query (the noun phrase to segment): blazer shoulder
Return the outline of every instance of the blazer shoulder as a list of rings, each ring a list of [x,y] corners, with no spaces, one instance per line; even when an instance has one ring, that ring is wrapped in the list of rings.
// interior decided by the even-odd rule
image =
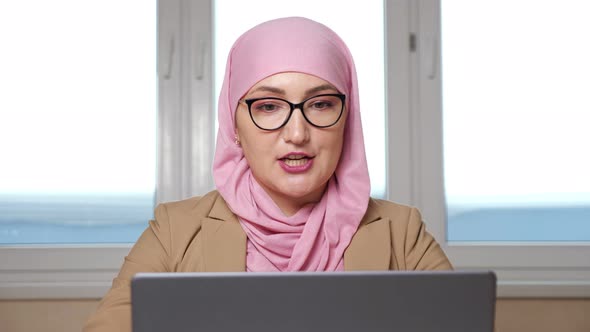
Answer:
[[[413,207],[379,199],[370,199],[369,207],[378,217],[389,219],[391,235],[392,254],[392,265],[395,269],[408,270],[451,270],[452,266],[442,249],[431,234],[426,230],[426,226],[418,209]]]
[[[371,198],[367,209],[367,215],[372,215],[376,218],[387,218],[393,223],[399,223],[408,222],[412,214],[417,212],[416,208],[386,200],[381,199]]]
[[[156,210],[165,210],[169,220],[175,223],[182,222],[187,220],[196,221],[200,221],[201,218],[208,216],[214,205],[219,199],[222,199],[220,194],[215,190],[201,196],[197,196],[178,201],[162,203],[157,206]]]
[[[154,220],[151,224],[152,229],[156,232],[161,234],[170,244],[170,251],[181,250],[186,250],[185,246],[189,244],[196,235],[200,232],[202,220],[208,217],[215,206],[221,203],[225,204],[220,194],[216,191],[211,191],[205,195],[190,198],[183,200],[159,204],[155,209]]]
[[[416,207],[401,204],[386,200],[372,198],[370,201],[368,210],[371,209],[371,213],[374,213],[373,219],[383,218],[388,219],[390,223],[392,232],[398,237],[413,231],[426,228],[420,212]]]

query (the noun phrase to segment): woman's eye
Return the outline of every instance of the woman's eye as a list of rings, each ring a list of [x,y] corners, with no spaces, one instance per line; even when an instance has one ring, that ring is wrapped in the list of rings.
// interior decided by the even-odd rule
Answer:
[[[317,101],[319,102],[315,102],[310,106],[314,109],[315,109],[319,110],[328,108],[332,106],[331,103],[324,101]]]
[[[273,104],[262,104],[256,106],[256,110],[264,112],[272,112],[278,110],[279,108],[277,105]]]

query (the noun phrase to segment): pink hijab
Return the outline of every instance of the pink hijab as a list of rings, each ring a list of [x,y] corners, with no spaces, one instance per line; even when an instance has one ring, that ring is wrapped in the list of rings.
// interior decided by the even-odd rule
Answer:
[[[331,271],[343,269],[343,256],[366,211],[370,192],[370,185],[365,153],[360,114],[356,72],[351,54],[344,42],[329,28],[312,20],[296,17],[290,17],[265,22],[244,33],[233,45],[227,61],[225,76],[219,99],[219,128],[213,170],[216,187],[230,208],[237,216],[248,238],[247,259],[247,271]],[[346,95],[348,115],[344,136],[343,148],[339,163],[320,201],[306,206],[292,216],[285,216],[279,208],[255,179],[245,158],[241,147],[235,144],[235,127],[234,116],[239,100],[257,82],[267,77],[282,72],[299,72],[313,75],[329,82]]]

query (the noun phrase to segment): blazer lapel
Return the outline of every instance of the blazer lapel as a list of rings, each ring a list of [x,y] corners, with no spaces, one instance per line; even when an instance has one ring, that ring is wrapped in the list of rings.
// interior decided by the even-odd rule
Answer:
[[[222,198],[218,196],[208,216],[202,220],[203,252],[204,272],[238,272],[246,270],[246,244],[247,237],[235,215],[231,212]]]
[[[231,211],[222,198],[218,196],[208,216],[202,219],[203,251],[204,272],[238,272],[246,270],[246,250],[247,238],[237,218]],[[367,212],[363,218],[344,255],[344,267],[345,271],[364,270],[389,270],[391,259],[391,235],[389,219],[381,217],[374,206],[374,202],[370,201]]]
[[[391,259],[391,239],[390,222],[388,218],[383,218],[376,212],[375,203],[371,200],[367,209],[367,212],[363,218],[360,225],[344,255],[344,268],[347,271],[362,270],[389,270]]]

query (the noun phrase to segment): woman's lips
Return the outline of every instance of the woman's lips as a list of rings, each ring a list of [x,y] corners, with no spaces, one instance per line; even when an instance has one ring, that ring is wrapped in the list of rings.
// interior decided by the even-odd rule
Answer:
[[[313,158],[304,153],[291,153],[286,155],[279,159],[279,163],[282,169],[289,173],[300,173],[305,172],[311,168],[313,164]]]

